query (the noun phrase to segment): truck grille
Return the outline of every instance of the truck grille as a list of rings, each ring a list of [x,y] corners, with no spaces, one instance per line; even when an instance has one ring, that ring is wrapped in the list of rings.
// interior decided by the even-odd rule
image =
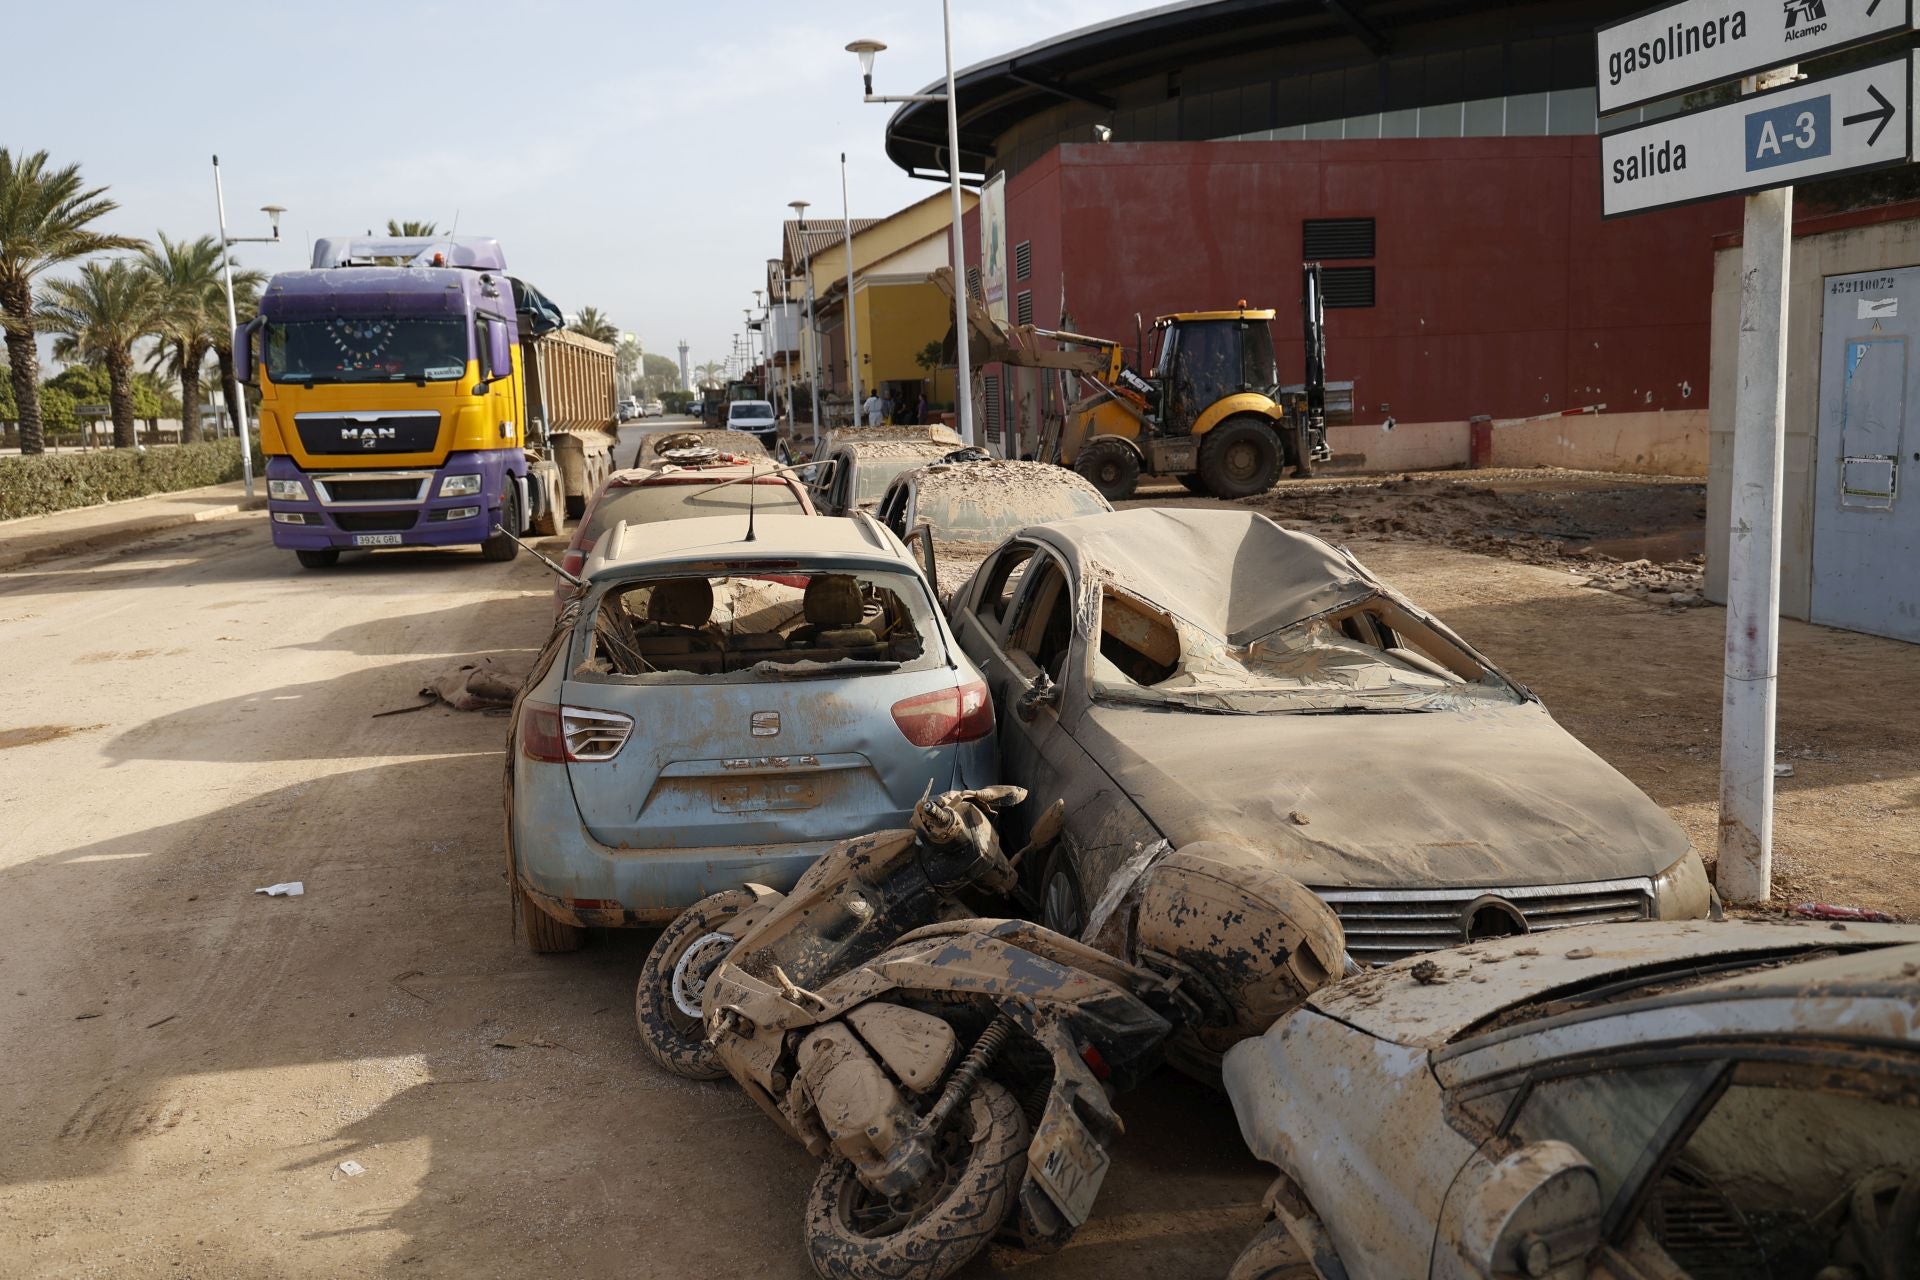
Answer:
[[[1340,917],[1350,955],[1362,965],[1379,965],[1424,952],[1451,947],[1482,938],[1547,931],[1584,924],[1643,920],[1652,917],[1652,880],[1642,877],[1567,885],[1444,889],[1388,890],[1328,888],[1315,891]]]
[[[416,522],[418,513],[411,511],[387,512],[344,511],[332,513],[332,518],[341,529],[348,532],[394,532],[412,529]]]
[[[311,455],[358,455],[388,453],[419,453],[432,451],[439,435],[441,416],[437,410],[365,414],[319,412],[295,414],[295,426],[304,451]]]
[[[431,477],[419,477],[323,478],[316,475],[315,480],[321,491],[321,501],[332,504],[383,502],[416,502],[424,500],[424,489]]]

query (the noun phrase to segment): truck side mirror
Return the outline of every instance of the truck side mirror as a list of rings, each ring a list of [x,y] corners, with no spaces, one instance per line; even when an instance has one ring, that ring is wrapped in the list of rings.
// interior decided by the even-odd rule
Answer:
[[[511,376],[512,370],[511,349],[512,345],[510,329],[505,322],[495,319],[485,326],[487,338],[487,350],[485,354],[487,365],[485,375],[489,380]]]
[[[255,359],[254,340],[262,325],[262,319],[256,318],[234,328],[231,339],[234,374],[237,381],[244,385],[252,385],[255,381]]]

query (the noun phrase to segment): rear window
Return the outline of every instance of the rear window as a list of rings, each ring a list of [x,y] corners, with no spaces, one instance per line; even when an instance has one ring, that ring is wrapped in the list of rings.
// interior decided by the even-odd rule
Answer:
[[[894,479],[907,472],[920,469],[944,455],[939,451],[928,454],[902,457],[868,457],[856,455],[853,460],[855,501],[861,505],[875,503],[882,498]]]
[[[917,574],[887,570],[793,572],[784,568],[758,572],[748,566],[740,573],[647,578],[608,585],[593,608],[591,637],[577,675],[647,683],[747,683],[931,669],[949,661],[926,586]]]
[[[1008,491],[1004,484],[991,490],[985,482],[976,488],[931,494],[922,489],[915,514],[930,521],[939,537],[952,540],[996,544],[1028,525],[1109,511],[1110,507],[1096,492],[1064,486],[1050,486],[1037,496]]]
[[[799,497],[785,481],[774,479],[754,482],[751,493],[746,482],[716,487],[718,482],[677,481],[608,491],[595,506],[584,537],[595,542],[622,520],[632,525],[686,518],[747,513],[750,503],[757,511],[776,514],[806,514]]]

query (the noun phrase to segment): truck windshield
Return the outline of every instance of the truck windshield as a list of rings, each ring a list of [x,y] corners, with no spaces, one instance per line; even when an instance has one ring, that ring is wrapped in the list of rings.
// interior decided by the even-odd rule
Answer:
[[[274,382],[288,383],[415,381],[457,380],[464,375],[469,357],[468,326],[464,320],[435,318],[337,317],[270,323],[266,326],[266,372]]]

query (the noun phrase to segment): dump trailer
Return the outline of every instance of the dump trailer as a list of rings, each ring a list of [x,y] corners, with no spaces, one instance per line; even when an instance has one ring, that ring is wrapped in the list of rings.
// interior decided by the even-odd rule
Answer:
[[[1298,393],[1280,388],[1270,327],[1275,312],[1240,304],[1229,310],[1174,313],[1154,319],[1154,364],[1146,376],[1127,366],[1125,345],[1115,340],[1029,325],[1001,326],[973,296],[968,299],[969,330],[980,361],[1064,371],[1077,377],[1084,393],[1068,410],[1057,441],[1043,441],[1042,454],[1075,469],[1113,502],[1131,495],[1141,475],[1174,476],[1193,492],[1228,498],[1244,497],[1270,489],[1288,464],[1301,476],[1310,475],[1313,462],[1330,457],[1325,440],[1324,309],[1319,294],[1319,264],[1304,264],[1302,312],[1308,352],[1306,382]],[[936,270],[935,281],[952,296],[951,272]],[[1069,344],[1067,349],[1044,346],[1045,341]]]
[[[479,545],[490,559],[512,559],[518,547],[505,533],[558,530],[561,511],[578,509],[611,467],[615,425],[614,354],[610,347],[564,330],[561,311],[534,287],[509,275],[498,241],[484,238],[370,237],[319,239],[309,270],[277,273],[262,294],[259,315],[234,334],[239,372],[261,388],[260,427],[273,540],[312,568],[335,564],[342,550],[377,547]]]

